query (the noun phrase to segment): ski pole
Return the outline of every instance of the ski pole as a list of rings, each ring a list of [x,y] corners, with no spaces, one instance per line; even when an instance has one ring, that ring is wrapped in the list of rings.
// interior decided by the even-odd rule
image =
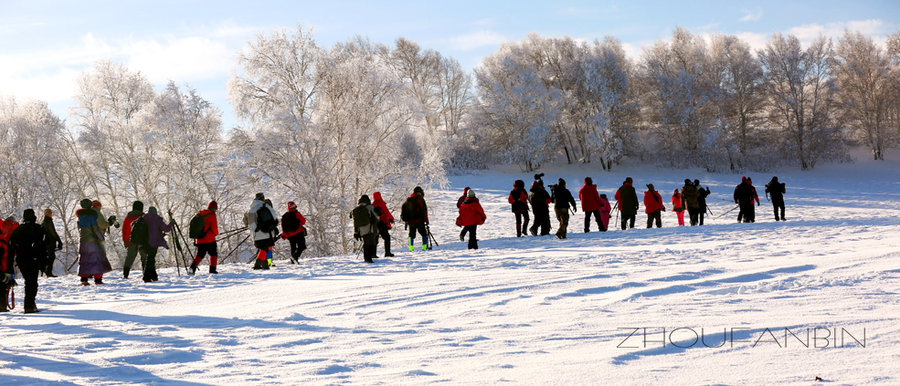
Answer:
[[[736,206],[730,210],[714,218],[716,218],[717,219],[731,212],[740,207],[740,205],[738,205]]]
[[[427,233],[429,237],[429,243],[434,242],[435,247],[440,245],[434,239],[434,237],[430,230],[430,225],[427,224],[425,225]]]

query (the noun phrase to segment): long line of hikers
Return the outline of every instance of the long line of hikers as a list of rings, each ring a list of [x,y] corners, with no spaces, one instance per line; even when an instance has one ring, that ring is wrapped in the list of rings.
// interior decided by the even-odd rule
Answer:
[[[184,236],[172,217],[167,223],[152,205],[145,214],[142,201],[133,201],[132,208],[120,225],[115,215],[104,216],[99,200],[82,199],[76,214],[79,232],[78,273],[82,285],[103,284],[102,277],[113,269],[107,257],[105,243],[111,226],[120,226],[126,256],[122,266],[123,278],[128,278],[135,259],[139,256],[145,284],[159,280],[156,270],[156,256],[160,247],[169,249],[166,234],[177,244]],[[0,223],[0,293],[4,294],[0,312],[7,312],[12,305],[8,298],[10,289],[16,285],[13,260],[18,267],[25,282],[24,313],[38,312],[35,303],[39,273],[53,278],[55,254],[64,245],[54,226],[52,210],[46,209],[40,225],[33,209],[25,209],[21,225],[11,217]],[[244,228],[225,232],[229,237],[248,229],[257,250],[254,269],[269,269],[273,264],[273,250],[277,240],[284,239],[290,243],[290,263],[297,263],[306,247],[306,220],[293,201],[287,202],[287,211],[279,217],[272,204],[262,193],[257,193],[243,217]],[[563,177],[549,187],[550,193],[544,186],[543,173],[538,173],[527,193],[524,180],[516,180],[507,199],[515,216],[516,235],[550,235],[550,207],[552,203],[558,223],[557,238],[566,239],[571,214],[577,213],[578,206]],[[633,228],[640,205],[632,177],[627,177],[615,194],[616,205],[611,207],[607,195],[599,193],[591,178],[586,177],[578,195],[584,215],[584,232],[590,232],[592,217],[601,233],[608,230],[611,211],[618,210],[621,229]],[[379,192],[374,192],[372,200],[363,194],[350,214],[354,229],[354,239],[361,240],[364,260],[371,264],[377,257],[378,240],[384,240],[385,257],[392,257],[390,230],[396,222]],[[219,254],[217,240],[220,235],[217,218],[218,203],[214,200],[190,219],[188,236],[196,247],[188,273],[193,275],[204,258],[209,255],[209,274],[216,274]],[[684,215],[686,210],[691,225],[703,225],[705,213],[712,214],[706,202],[711,191],[697,180],[685,179],[683,187],[674,189],[671,201],[679,226],[685,225]],[[401,207],[401,219],[408,230],[407,247],[412,253],[417,233],[421,238],[421,250],[430,250],[433,237],[430,232],[428,209],[423,188],[417,186]],[[459,237],[462,242],[468,235],[468,249],[478,249],[477,227],[484,224],[487,217],[474,191],[467,186],[457,201],[458,214],[456,225],[462,228]],[[750,178],[742,176],[742,181],[734,190],[738,222],[755,222],[754,201],[759,206],[759,198]],[[643,199],[648,228],[662,226],[661,213],[667,210],[661,195],[652,184],[648,184]],[[764,189],[773,204],[776,221],[784,221],[784,201],[785,185],[774,176]],[[530,228],[529,212],[533,213],[534,220]]]

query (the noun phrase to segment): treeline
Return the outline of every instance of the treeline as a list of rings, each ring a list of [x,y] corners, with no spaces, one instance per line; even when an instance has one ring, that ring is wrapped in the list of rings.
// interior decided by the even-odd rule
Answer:
[[[319,46],[309,31],[300,28],[258,36],[238,58],[239,71],[227,84],[232,107],[241,121],[239,127],[223,129],[220,112],[194,90],[172,82],[158,92],[144,75],[109,61],[100,61],[80,78],[74,106],[64,121],[40,101],[0,100],[0,132],[5,140],[0,155],[6,167],[0,169],[0,207],[5,215],[21,216],[23,208],[52,208],[67,240],[66,260],[73,261],[78,246],[73,214],[80,198],[100,199],[106,212],[123,217],[136,199],[159,208],[183,223],[211,200],[217,200],[222,230],[237,228],[255,192],[265,192],[280,211],[287,200],[294,200],[308,220],[310,254],[326,255],[353,251],[351,224],[347,215],[359,196],[381,190],[391,206],[397,208],[414,185],[445,182],[445,173],[483,167],[492,163],[516,164],[529,171],[555,160],[595,164],[606,171],[627,159],[681,167],[704,167],[710,170],[767,169],[784,163],[812,169],[820,160],[845,160],[847,147],[856,144],[868,146],[877,160],[898,141],[900,34],[890,35],[886,49],[857,33],[848,32],[835,43],[822,37],[803,49],[796,37],[777,35],[758,53],[734,36],[716,36],[709,41],[678,28],[670,41],[655,43],[637,61],[626,57],[622,45],[613,38],[590,42],[534,36],[504,45],[471,74],[456,61],[401,37],[390,47],[358,36],[328,48]],[[107,244],[112,258],[125,255],[115,233]],[[239,240],[222,240],[220,250],[233,250]]]

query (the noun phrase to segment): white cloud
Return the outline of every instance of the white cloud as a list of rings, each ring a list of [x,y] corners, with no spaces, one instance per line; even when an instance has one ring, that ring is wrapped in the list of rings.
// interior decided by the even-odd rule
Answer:
[[[499,46],[504,42],[508,41],[509,39],[497,33],[487,30],[483,30],[469,34],[456,37],[449,39],[451,45],[453,49],[464,51],[468,51],[484,47]]]
[[[748,22],[757,21],[761,20],[763,15],[763,11],[760,9],[755,10],[757,11],[744,10],[744,16],[739,19],[740,22]]]
[[[172,80],[179,83],[212,78],[228,75],[235,61],[236,52],[231,50],[224,41],[201,37],[193,37],[177,38],[172,37],[161,40],[143,40],[131,42],[120,47],[121,57],[127,67],[131,70],[141,71],[145,75],[155,84],[160,84]]]

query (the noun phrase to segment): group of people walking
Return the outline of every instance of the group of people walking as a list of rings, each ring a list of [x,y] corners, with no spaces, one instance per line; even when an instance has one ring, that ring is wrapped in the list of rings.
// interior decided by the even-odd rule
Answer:
[[[15,285],[13,264],[17,265],[25,282],[25,313],[39,312],[35,304],[39,272],[52,278],[55,254],[63,245],[53,223],[53,214],[50,209],[44,210],[44,218],[39,226],[33,209],[25,209],[21,225],[12,217],[0,222],[0,290],[4,295]],[[557,238],[567,238],[570,215],[577,214],[578,206],[564,179],[560,178],[546,190],[541,174],[536,174],[528,192],[522,179],[515,180],[507,200],[515,217],[516,237],[527,235],[550,235],[550,204],[558,222]],[[306,220],[293,201],[287,202],[287,211],[279,216],[263,193],[257,193],[242,219],[257,249],[254,269],[269,269],[273,264],[273,249],[278,238],[290,241],[290,263],[297,263],[306,246]],[[152,205],[145,214],[142,201],[135,201],[121,225],[126,256],[122,268],[124,278],[128,279],[135,260],[139,255],[144,283],[158,282],[155,259],[159,248],[170,248],[164,236],[178,229],[174,221],[165,222]],[[79,275],[82,285],[103,284],[102,276],[113,269],[106,255],[105,241],[111,226],[119,226],[115,215],[104,217],[101,202],[84,198],[76,212],[79,235]],[[633,228],[640,203],[631,177],[627,177],[615,193],[615,206],[611,207],[607,194],[601,194],[589,176],[577,193],[584,216],[584,233],[590,232],[592,219],[600,232],[608,231],[611,211],[618,209],[621,229]],[[354,238],[361,241],[364,260],[371,264],[377,257],[378,240],[384,241],[384,256],[392,258],[390,230],[396,222],[380,192],[373,192],[373,201],[363,194],[350,214],[354,230]],[[217,218],[218,203],[213,200],[190,220],[189,236],[196,248],[188,272],[193,275],[204,258],[209,255],[209,274],[217,274],[218,252],[217,237],[220,233]],[[706,201],[711,191],[697,180],[685,179],[682,187],[674,189],[671,201],[679,226],[685,226],[685,210],[691,226],[704,224],[704,215],[710,212]],[[424,190],[417,186],[401,207],[401,219],[408,229],[407,248],[414,252],[416,235],[421,236],[421,250],[431,249],[428,209]],[[484,224],[487,217],[473,189],[466,187],[457,202],[458,214],[456,225],[461,227],[460,240],[468,236],[468,249],[478,249],[477,227]],[[759,198],[750,178],[744,176],[732,196],[739,209],[738,222],[755,222],[754,201],[759,206]],[[661,195],[652,184],[646,184],[643,201],[648,227],[662,227],[662,212],[667,210]],[[785,185],[774,176],[765,188],[766,196],[772,201],[776,221],[785,221],[784,204]],[[9,306],[6,300],[0,302],[0,312],[6,312]],[[534,218],[530,227],[530,211]]]

